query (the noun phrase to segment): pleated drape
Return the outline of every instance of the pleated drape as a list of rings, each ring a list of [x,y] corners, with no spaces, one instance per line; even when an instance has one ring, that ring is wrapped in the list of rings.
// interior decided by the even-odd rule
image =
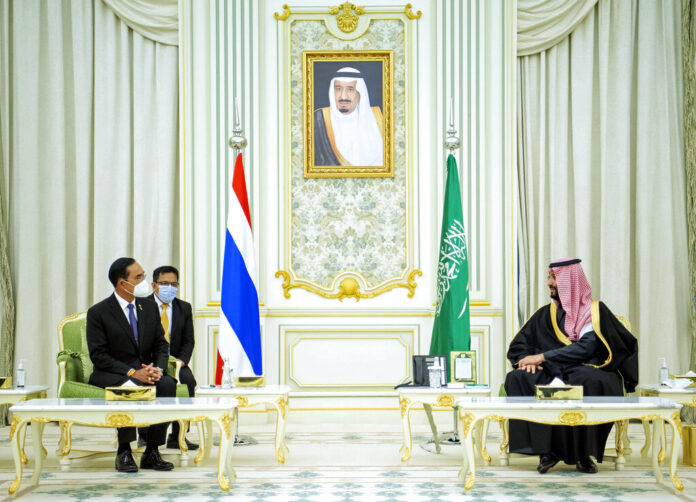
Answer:
[[[572,33],[558,44],[537,54],[518,58],[518,164],[520,215],[518,233],[520,276],[520,319],[522,323],[537,307],[549,302],[546,275],[549,261],[567,256],[580,257],[593,287],[593,296],[604,301],[617,314],[628,316],[639,339],[641,379],[647,382],[657,381],[658,357],[666,357],[671,371],[687,371],[691,338],[689,334],[689,309],[694,307],[689,292],[686,231],[680,3],[601,0]]]
[[[178,47],[154,42],[133,31],[102,1],[43,2],[38,0],[3,1],[0,79],[0,132],[2,159],[2,205],[6,216],[9,247],[8,251],[16,311],[15,359],[26,359],[28,384],[50,383],[55,393],[57,340],[55,327],[63,316],[84,310],[113,291],[107,277],[109,264],[119,256],[134,256],[148,272],[163,264],[178,264]]]

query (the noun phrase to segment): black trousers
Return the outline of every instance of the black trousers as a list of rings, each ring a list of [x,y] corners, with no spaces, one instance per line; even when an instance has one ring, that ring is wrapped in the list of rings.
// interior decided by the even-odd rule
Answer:
[[[156,447],[165,443],[166,437],[166,433],[168,426],[168,422],[152,425],[147,428],[147,447]],[[176,397],[176,387],[177,383],[175,379],[167,375],[163,375],[159,381],[155,383],[156,397]],[[118,440],[119,446],[132,441],[136,440],[136,429],[133,427],[127,427],[123,428],[118,428]],[[129,379],[138,386],[146,385],[134,378]]]
[[[179,382],[188,386],[189,397],[195,397],[195,390],[197,383],[191,369],[187,366],[183,366],[179,373]],[[180,428],[178,421],[171,422],[172,426],[172,434],[175,438],[178,437]],[[147,442],[148,438],[148,428],[139,428],[138,433],[141,439]]]
[[[191,370],[188,366],[183,366],[179,373],[179,382],[186,385],[188,387],[189,397],[195,397],[195,389],[197,384],[194,376]],[[175,438],[178,437],[180,429],[179,422],[175,421],[176,422],[171,422],[172,426],[172,431],[171,433]]]
[[[587,426],[553,426],[518,420],[509,420],[509,452],[536,455],[552,453],[568,464],[574,464],[582,458],[592,455],[602,463],[606,441],[612,427],[612,423]],[[563,382],[572,385],[583,385],[585,396],[623,396],[623,387],[621,377],[615,373],[581,365],[564,368],[562,376]],[[544,370],[532,374],[522,370],[513,370],[507,374],[505,388],[508,396],[534,396],[536,384],[549,384],[553,379],[553,375]]]

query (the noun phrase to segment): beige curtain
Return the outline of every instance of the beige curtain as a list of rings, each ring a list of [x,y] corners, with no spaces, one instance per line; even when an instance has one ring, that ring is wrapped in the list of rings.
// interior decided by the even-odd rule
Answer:
[[[552,47],[568,36],[585,18],[593,9],[598,0],[518,0],[517,7],[517,56],[524,56],[538,53]]]
[[[5,168],[9,163],[9,146],[10,130],[8,126],[9,115],[8,108],[8,94],[0,91],[0,376],[14,376],[15,318],[15,311],[8,252],[7,230],[8,218],[8,172]],[[9,54],[8,41],[10,36],[8,23],[2,21],[9,17],[10,7],[9,2],[0,2],[0,90],[7,88],[10,82],[9,73]],[[0,406],[0,426],[8,424],[8,406]]]
[[[103,0],[121,20],[137,33],[150,40],[169,45],[178,45],[178,0]]]
[[[520,320],[526,319],[537,307],[549,302],[546,281],[547,264],[554,259],[570,256],[581,257],[593,289],[593,296],[604,301],[616,313],[629,317],[640,344],[641,381],[656,382],[659,357],[666,357],[671,371],[685,371],[689,363],[689,310],[693,307],[689,292],[687,268],[681,54],[681,3],[668,1],[652,2],[602,0],[568,38],[540,54],[518,58],[518,161],[520,216],[518,234],[520,273]]]
[[[7,211],[10,265],[16,309],[15,363],[24,358],[28,384],[47,384],[54,394],[56,386],[57,323],[65,315],[84,310],[113,291],[106,274],[111,261],[120,256],[135,256],[147,271],[166,263],[178,264],[178,47],[153,42],[130,29],[101,1],[44,2],[36,0],[5,0],[3,6],[1,51],[6,53],[0,72],[10,82],[0,87],[0,104],[6,105],[0,119],[4,157],[2,177],[6,181],[3,204]]]
[[[682,29],[683,53],[682,62],[684,81],[684,123],[685,145],[685,168],[687,187],[687,210],[690,293],[696,305],[696,0],[682,0]],[[691,315],[691,346],[690,369],[696,371],[696,313],[694,309],[690,309]]]

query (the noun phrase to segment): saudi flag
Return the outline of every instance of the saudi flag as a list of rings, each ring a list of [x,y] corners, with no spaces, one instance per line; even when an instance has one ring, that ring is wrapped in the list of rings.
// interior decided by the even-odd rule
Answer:
[[[447,160],[447,173],[438,267],[437,290],[437,303],[429,355],[444,355],[449,359],[449,351],[470,350],[470,329],[468,265],[466,235],[463,223],[462,207],[457,166],[454,156],[450,154]]]

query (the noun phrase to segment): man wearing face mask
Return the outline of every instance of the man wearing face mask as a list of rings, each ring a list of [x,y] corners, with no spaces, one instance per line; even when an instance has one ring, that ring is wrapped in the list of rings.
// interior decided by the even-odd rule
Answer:
[[[182,367],[179,373],[179,382],[187,385],[190,397],[195,397],[196,380],[189,366],[195,342],[191,304],[176,298],[179,285],[179,272],[174,266],[160,266],[154,270],[152,286],[154,293],[151,297],[156,303],[158,307],[165,338],[169,343],[169,354],[182,363]],[[179,449],[178,437],[180,428],[178,422],[172,422],[172,431],[167,440],[166,447]],[[198,445],[185,440],[189,450],[198,450]],[[146,436],[141,432],[139,440],[139,445],[146,442]]]
[[[86,337],[90,355],[94,368],[89,380],[90,384],[101,387],[129,385],[155,386],[157,397],[174,397],[176,393],[176,380],[166,374],[169,346],[165,338],[156,304],[147,298],[151,294],[144,270],[133,258],[119,258],[110,266],[108,277],[114,288],[114,294],[91,307],[87,312]],[[146,450],[141,459],[140,468],[164,471],[173,469],[173,464],[163,460],[158,451],[158,446],[164,444],[168,423],[149,426]],[[136,439],[135,428],[118,428],[118,448],[115,465],[119,472],[137,472],[138,468],[132,456],[130,442]]]

